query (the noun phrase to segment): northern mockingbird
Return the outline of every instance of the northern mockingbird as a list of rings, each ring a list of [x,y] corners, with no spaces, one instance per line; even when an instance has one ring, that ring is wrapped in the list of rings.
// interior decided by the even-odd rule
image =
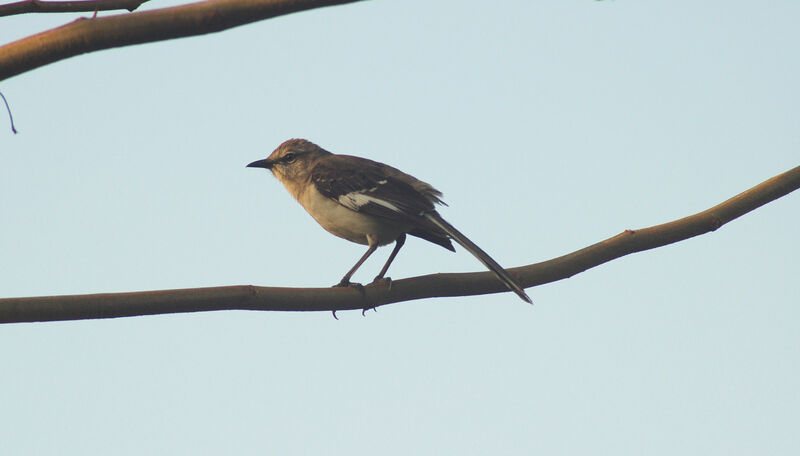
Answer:
[[[395,241],[395,246],[386,263],[375,278],[375,282],[382,280],[406,239],[406,234],[421,238],[455,252],[450,240],[454,240],[478,259],[504,284],[526,302],[532,303],[524,290],[514,278],[485,252],[441,217],[433,204],[444,204],[440,198],[442,194],[430,185],[385,164],[354,156],[333,154],[304,139],[291,139],[284,142],[265,159],[252,162],[246,166],[269,169],[289,192],[324,229],[337,236],[368,247],[366,252],[336,286],[349,286],[351,276],[378,247]]]

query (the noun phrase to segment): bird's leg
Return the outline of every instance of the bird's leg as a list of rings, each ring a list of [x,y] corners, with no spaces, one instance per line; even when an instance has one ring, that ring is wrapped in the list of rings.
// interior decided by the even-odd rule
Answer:
[[[406,240],[406,234],[402,233],[396,240],[395,246],[385,264],[379,273],[371,283],[371,285],[383,284],[390,289],[392,284],[391,278],[384,277],[390,265],[391,264]],[[376,307],[362,309],[362,316],[365,316],[365,312],[370,309],[377,311]]]
[[[374,253],[378,246],[377,240],[377,236],[370,234],[366,235],[369,247],[365,253],[351,269],[349,270],[338,284],[334,285],[334,287],[349,287],[355,285],[362,288],[360,284],[351,284],[350,279],[355,272],[372,253]]]
[[[385,284],[391,290],[392,280],[388,277],[384,277],[390,265],[391,264],[401,248],[404,244],[406,239],[406,234],[404,233],[396,239],[395,246],[385,264],[379,273],[375,278],[371,284]],[[365,307],[362,311],[362,316],[365,316],[365,312],[370,309]],[[371,309],[377,312],[376,306],[371,308]]]
[[[390,265],[393,261],[404,244],[406,239],[406,235],[404,232],[401,236],[396,239],[395,246],[387,260],[385,264],[379,273],[375,278],[372,283],[381,282],[387,282],[389,287],[391,287],[391,278],[383,278],[387,272]]]

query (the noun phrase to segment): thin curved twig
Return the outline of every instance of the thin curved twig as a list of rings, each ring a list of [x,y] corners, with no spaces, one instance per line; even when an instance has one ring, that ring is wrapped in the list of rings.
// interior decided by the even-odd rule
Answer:
[[[362,292],[346,288],[289,288],[259,287],[250,285],[140,292],[0,299],[0,323],[108,318],[171,313],[223,310],[324,311],[367,309],[398,302],[434,297],[476,295],[509,291],[489,272],[453,274],[435,274],[394,281],[391,286],[366,286]],[[716,230],[723,225],[753,210],[800,188],[800,166],[766,181],[708,210],[664,224],[638,230],[629,230],[593,245],[555,259],[509,270],[526,288],[567,278],[616,258],[673,243]]]
[[[0,81],[25,72],[63,59],[90,52],[117,47],[211,33],[274,17],[310,9],[354,2],[359,0],[209,0],[203,2],[167,8],[87,19],[81,18],[66,25],[15,41],[0,47]]]
[[[65,13],[98,11],[119,10],[124,9],[132,12],[148,0],[94,0],[60,1],[23,0],[21,1],[0,5],[0,17],[31,13]]]
[[[18,132],[15,127],[12,113],[9,105],[4,95],[0,91],[0,97],[3,101],[5,105],[9,118],[11,129],[13,133],[13,134],[17,134]]]

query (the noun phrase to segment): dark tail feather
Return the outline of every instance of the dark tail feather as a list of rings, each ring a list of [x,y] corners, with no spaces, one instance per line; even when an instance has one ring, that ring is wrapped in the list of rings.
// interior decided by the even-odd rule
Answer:
[[[499,280],[522,299],[527,302],[532,304],[532,301],[515,279],[510,276],[507,271],[496,262],[485,252],[455,228],[437,214],[425,214],[425,217],[438,227],[445,232],[454,240],[468,251],[480,261],[492,272],[497,276]]]

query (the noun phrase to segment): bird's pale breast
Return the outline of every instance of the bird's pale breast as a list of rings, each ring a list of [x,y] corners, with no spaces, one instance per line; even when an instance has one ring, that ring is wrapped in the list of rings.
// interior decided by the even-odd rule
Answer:
[[[325,229],[332,234],[358,244],[368,245],[366,234],[372,234],[378,236],[378,245],[385,245],[395,241],[400,235],[408,231],[411,227],[400,224],[395,221],[385,220],[379,217],[363,214],[350,209],[333,200],[326,197],[319,193],[313,185],[307,187],[306,191],[298,195],[298,201],[315,220]]]

